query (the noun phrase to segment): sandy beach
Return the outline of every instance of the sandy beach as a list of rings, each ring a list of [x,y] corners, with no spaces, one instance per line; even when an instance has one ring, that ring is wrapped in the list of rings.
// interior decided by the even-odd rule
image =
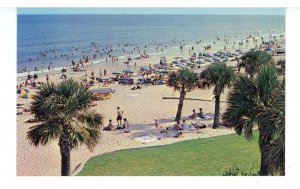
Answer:
[[[179,93],[173,91],[173,89],[164,85],[143,85],[141,90],[130,90],[131,86],[114,83],[108,86],[115,91],[110,99],[95,102],[96,106],[91,108],[104,116],[104,126],[108,125],[108,120],[112,119],[114,124],[116,124],[117,105],[124,111],[123,117],[127,118],[132,128],[131,133],[126,133],[122,130],[112,131],[102,131],[102,137],[100,142],[96,147],[94,151],[90,152],[84,145],[71,151],[71,169],[72,175],[75,175],[83,166],[86,161],[91,157],[118,150],[151,146],[164,145],[191,139],[202,138],[234,133],[234,130],[223,127],[217,129],[207,128],[183,134],[183,138],[177,138],[166,136],[166,134],[159,133],[160,130],[169,126],[173,125],[178,103],[178,99],[163,99],[163,97],[179,97]],[[17,176],[60,176],[60,155],[58,141],[53,141],[50,145],[36,147],[32,146],[26,138],[26,133],[30,127],[35,124],[25,122],[34,116],[29,113],[25,113],[22,115],[17,115]],[[121,71],[128,68],[134,68],[134,61],[137,64],[136,69],[143,65],[153,65],[159,63],[160,57],[165,55],[168,63],[172,62],[174,57],[181,56],[188,59],[190,53],[187,49],[191,47],[186,47],[181,55],[180,49],[161,54],[154,55],[144,59],[134,60],[127,65],[120,61],[117,65],[109,62],[105,65],[95,64],[88,66],[86,71],[80,72],[74,72],[67,70],[66,77],[81,81],[78,79],[86,74],[90,76],[92,67],[95,72],[95,77],[99,77],[99,70],[107,69],[107,76],[111,76],[112,71]],[[186,98],[195,98],[209,100],[211,101],[199,101],[185,100],[182,112],[182,117],[187,117],[192,114],[193,108],[198,112],[199,108],[203,108],[204,113],[214,113],[214,102],[212,90],[196,89],[191,92],[187,93]],[[135,139],[143,136],[152,136],[161,138],[162,139],[149,142],[142,142]],[[49,73],[49,81],[60,82],[61,71],[54,74]],[[22,99],[17,96],[17,104],[24,104],[25,107],[30,105],[31,99]],[[224,48],[221,42],[213,47],[209,52],[215,52]],[[213,118],[201,121],[203,124],[210,125],[213,123]],[[45,74],[40,74],[36,81],[45,82]],[[207,63],[200,67],[194,70],[199,73],[209,64]],[[25,82],[26,77],[17,77],[18,84]],[[162,128],[156,129],[153,122],[157,119]],[[221,101],[226,101],[227,89],[221,96]],[[221,102],[221,113],[226,109],[226,103]],[[229,61],[225,64],[235,66],[237,61]],[[245,50],[253,47],[250,45],[242,49]],[[35,89],[29,89],[29,93],[34,93]],[[283,57],[281,56],[274,56],[275,60]],[[199,46],[194,52],[199,52]],[[186,122],[191,123],[190,118]]]

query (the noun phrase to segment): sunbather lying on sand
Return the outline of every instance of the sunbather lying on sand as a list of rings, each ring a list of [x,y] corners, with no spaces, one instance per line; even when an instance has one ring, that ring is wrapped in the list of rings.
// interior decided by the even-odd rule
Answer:
[[[178,122],[170,129],[175,130],[182,130],[182,124],[181,126],[180,121],[176,121]],[[168,128],[167,127],[167,129],[168,129]]]
[[[206,125],[201,123],[202,124],[199,124],[191,122],[191,123],[195,128],[200,129],[208,127]]]

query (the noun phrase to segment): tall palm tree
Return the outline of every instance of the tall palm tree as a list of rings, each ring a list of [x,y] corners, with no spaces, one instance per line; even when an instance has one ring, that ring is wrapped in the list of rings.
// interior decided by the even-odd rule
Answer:
[[[229,126],[234,128],[237,134],[241,135],[243,131],[247,140],[252,140],[252,131],[255,126],[258,126],[259,136],[259,145],[261,153],[261,160],[260,175],[266,175],[270,174],[271,169],[270,163],[265,159],[272,156],[268,155],[266,149],[270,147],[279,127],[278,123],[281,122],[284,126],[284,98],[278,98],[278,89],[283,85],[282,81],[278,77],[276,67],[270,63],[262,66],[256,77],[252,79],[245,75],[244,74],[240,75],[234,84],[230,93],[229,93],[227,102],[228,106],[224,114],[223,119]],[[280,109],[276,108],[279,104],[281,102]]]
[[[198,84],[198,79],[197,74],[187,68],[183,68],[176,72],[170,72],[170,74],[168,76],[168,80],[167,85],[174,88],[174,91],[178,91],[180,92],[180,96],[179,100],[178,109],[176,115],[175,121],[179,121],[181,118],[181,114],[183,106],[183,104],[186,93],[190,91],[195,88]]]
[[[251,49],[251,50],[246,53],[241,57],[241,61],[237,66],[240,70],[240,68],[244,68],[246,73],[252,78],[253,78],[254,74],[256,74],[261,66],[264,64],[271,63],[273,62],[273,59],[271,55],[263,51]]]
[[[224,92],[225,87],[230,87],[232,81],[234,80],[235,76],[233,67],[228,66],[224,63],[220,63],[216,64],[212,64],[210,65],[204,70],[200,73],[201,85],[199,86],[206,88],[214,87],[213,93],[215,97],[215,110],[213,128],[215,128],[219,127],[219,123],[220,105],[220,96],[222,92]]]
[[[265,151],[263,152],[265,161],[269,166],[269,169],[271,173],[278,173],[281,175],[285,175],[285,88],[283,82],[282,85],[278,86],[275,91],[274,89],[274,95],[275,97],[271,104],[273,104],[264,112],[263,112],[261,116],[264,116],[270,118],[266,121],[272,122],[276,126],[276,130],[275,134],[273,134],[271,142],[263,149]]]
[[[89,110],[92,101],[91,99],[91,95],[88,90],[84,88],[84,86],[72,80],[68,80],[58,84],[50,83],[44,84],[38,88],[37,93],[33,98],[32,111],[39,122],[37,125],[30,127],[27,133],[27,137],[31,144],[36,146],[41,145],[45,145],[54,140],[58,140],[58,144],[60,148],[61,160],[61,176],[70,176],[70,160],[71,150],[81,144],[84,144],[92,151],[100,139],[100,127],[102,124],[103,118],[101,114]]]

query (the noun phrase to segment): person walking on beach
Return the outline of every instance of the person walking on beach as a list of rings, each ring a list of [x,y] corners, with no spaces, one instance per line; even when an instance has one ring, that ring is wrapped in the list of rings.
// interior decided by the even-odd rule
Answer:
[[[159,120],[155,119],[155,123],[154,124],[156,129],[158,129],[159,125],[158,121]]]
[[[117,107],[117,121],[118,125],[122,125],[122,119],[123,111],[120,110],[120,107]]]
[[[46,81],[48,84],[49,80],[49,76],[50,75],[46,74]]]
[[[106,76],[106,69],[104,69],[104,76]]]
[[[94,71],[92,67],[91,74],[91,79],[94,79]]]
[[[100,78],[102,77],[102,72],[101,68],[99,72]]]

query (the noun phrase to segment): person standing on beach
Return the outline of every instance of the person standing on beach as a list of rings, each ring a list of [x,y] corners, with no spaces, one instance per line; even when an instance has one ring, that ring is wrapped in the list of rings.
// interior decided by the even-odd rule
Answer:
[[[49,80],[49,76],[50,75],[46,74],[46,81],[48,84]]]
[[[124,119],[124,126],[123,126],[125,129],[125,133],[129,133],[131,131],[131,127],[127,119],[125,117]]]
[[[104,69],[104,76],[106,76],[106,69]]]
[[[99,72],[100,78],[102,77],[102,72],[101,68]]]
[[[94,71],[92,67],[91,74],[91,79],[94,79]]]
[[[122,125],[122,119],[123,111],[120,110],[120,107],[117,107],[117,121],[118,125]]]
[[[54,76],[54,64],[52,67],[52,72]]]

